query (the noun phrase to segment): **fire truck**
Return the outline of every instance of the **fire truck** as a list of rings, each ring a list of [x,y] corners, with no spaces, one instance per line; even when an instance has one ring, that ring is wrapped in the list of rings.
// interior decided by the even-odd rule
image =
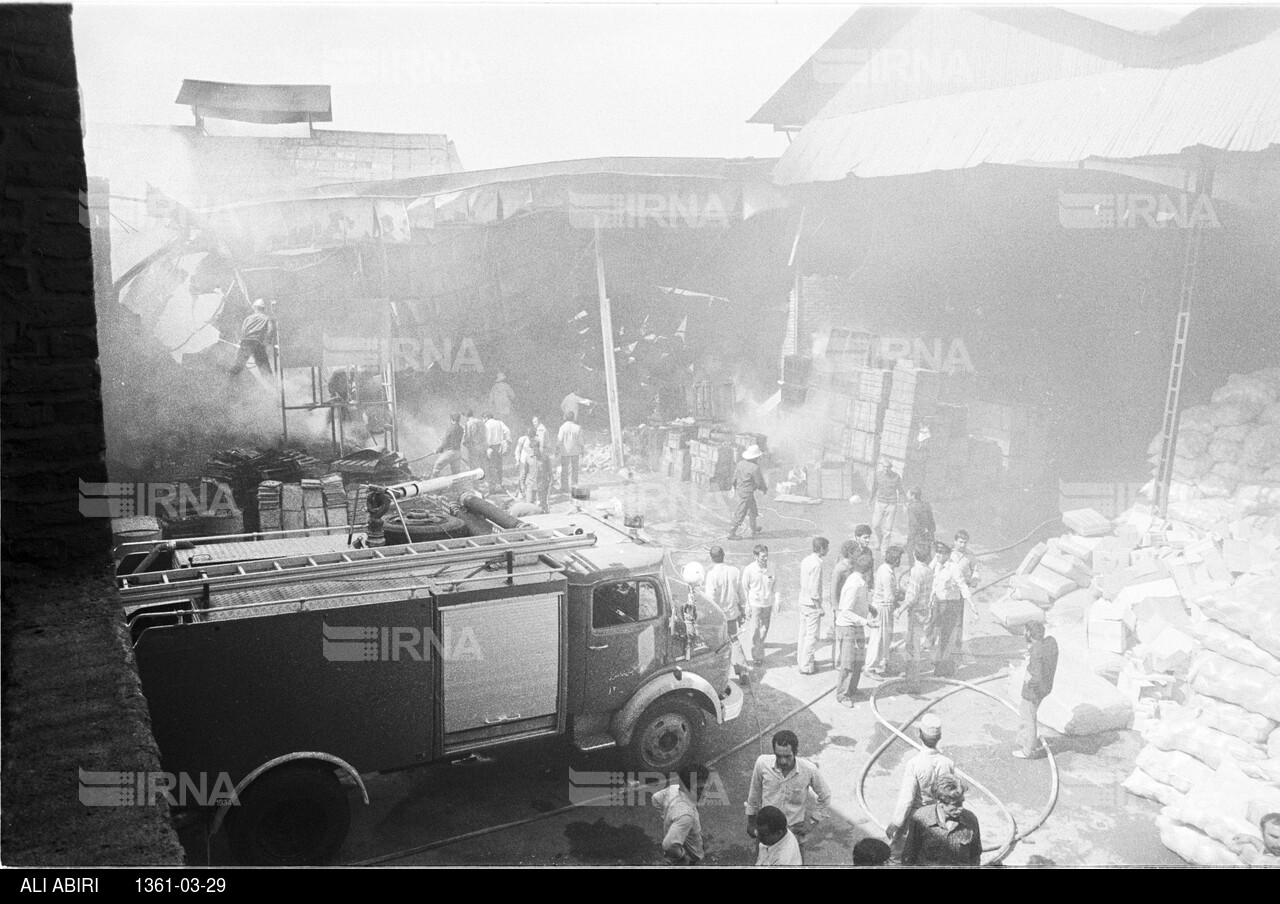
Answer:
[[[738,717],[744,697],[731,678],[729,638],[723,613],[680,577],[666,552],[637,531],[581,510],[519,519],[471,518],[465,534],[453,538],[359,546],[348,530],[285,532],[133,545],[124,551],[115,576],[164,771],[173,776],[217,777],[235,792],[208,807],[211,831],[226,830],[237,859],[252,864],[317,864],[331,861],[347,837],[354,794],[369,802],[364,775],[459,759],[467,754],[540,737],[564,737],[582,752],[624,747],[637,770],[670,772],[697,759],[706,722],[723,723]],[[439,489],[446,479],[376,488],[385,499]]]

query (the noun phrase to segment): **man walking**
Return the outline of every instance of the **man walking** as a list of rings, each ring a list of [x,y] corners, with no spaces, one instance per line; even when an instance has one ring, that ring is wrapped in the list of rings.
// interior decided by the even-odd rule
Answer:
[[[748,521],[753,539],[761,533],[758,524],[758,509],[754,495],[757,490],[767,495],[767,484],[757,460],[763,455],[758,445],[752,444],[742,455],[733,472],[732,487],[738,499],[738,503],[728,537],[733,540],[740,539],[738,531],[744,520]]]
[[[230,371],[230,377],[236,377],[243,371],[251,356],[264,376],[273,374],[269,350],[274,331],[274,324],[267,312],[266,302],[262,299],[257,299],[252,304],[252,312],[243,320],[239,349],[236,360]]]
[[[829,541],[824,537],[815,537],[812,542],[812,552],[802,560],[800,567],[800,586],[799,609],[802,620],[797,645],[797,666],[801,675],[811,675],[816,672],[815,651],[818,642],[823,610],[823,585],[822,562],[829,550]]]
[[[651,800],[652,805],[663,813],[663,836],[662,847],[665,860],[672,865],[698,865],[704,857],[702,833],[698,805],[704,798],[710,775],[708,767],[702,764],[694,764],[681,769],[668,787],[654,794]]]
[[[724,613],[731,646],[731,662],[739,677],[748,667],[746,654],[743,648],[740,633],[744,621],[742,573],[737,567],[726,563],[724,550],[718,546],[712,546],[708,552],[713,566],[707,571],[704,583],[704,594]]]
[[[836,695],[838,704],[852,709],[866,655],[866,629],[869,623],[869,588],[861,572],[855,570],[850,573],[843,583],[835,614],[835,661],[837,672]]]
[[[462,414],[455,412],[450,415],[451,422],[443,440],[436,451],[438,457],[429,477],[434,478],[440,476],[448,468],[450,474],[457,474],[460,468],[462,447],[464,432],[461,422]]]
[[[768,547],[758,543],[753,550],[754,559],[743,571],[742,581],[749,614],[748,634],[751,644],[750,657],[752,665],[762,665],[765,657],[765,645],[773,614],[777,612],[779,602],[775,576],[768,568],[769,552]]]
[[[1022,748],[1013,750],[1013,756],[1022,759],[1043,758],[1046,754],[1038,735],[1038,708],[1043,699],[1051,693],[1059,654],[1056,639],[1046,636],[1044,624],[1038,622],[1027,622],[1024,628],[1024,636],[1029,645],[1026,672],[1021,694]]]
[[[810,829],[809,820],[816,826],[826,817],[832,794],[813,760],[798,757],[798,737],[788,729],[775,732],[772,741],[773,754],[758,757],[754,766],[745,807],[747,818],[747,834],[753,838],[758,838],[757,816],[763,807],[775,807],[782,812],[790,829],[802,845]],[[812,791],[817,800],[817,806],[810,815],[807,810],[808,796]]]
[[[906,765],[898,798],[889,824],[886,829],[886,835],[890,842],[895,841],[905,827],[912,813],[919,808],[936,803],[932,793],[936,782],[943,775],[954,775],[955,767],[954,761],[937,750],[942,734],[942,724],[939,717],[928,712],[919,721],[918,735],[924,749],[915,755]]]
[[[871,526],[876,538],[876,547],[882,550],[889,545],[898,508],[903,497],[902,480],[893,468],[892,460],[886,457],[882,461],[882,469],[876,476],[873,497],[874,501]]]
[[[561,470],[561,491],[570,494],[578,482],[580,458],[584,449],[581,433],[581,428],[578,424],[576,414],[571,411],[566,414],[566,418],[558,433],[557,441]]]

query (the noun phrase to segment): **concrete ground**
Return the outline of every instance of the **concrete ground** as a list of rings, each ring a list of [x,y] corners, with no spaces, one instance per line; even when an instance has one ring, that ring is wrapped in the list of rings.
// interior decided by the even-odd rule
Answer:
[[[622,793],[617,800],[570,808],[570,770],[612,773],[627,768],[617,751],[581,756],[562,743],[539,743],[504,749],[488,756],[367,779],[371,802],[366,808],[353,790],[353,829],[338,861],[395,865],[640,865],[660,863],[661,817],[640,792]],[[764,668],[755,670],[742,715],[732,723],[708,727],[703,749],[720,785],[701,812],[708,864],[732,866],[754,863],[755,843],[746,835],[743,805],[755,756],[768,751],[768,738],[781,726],[794,730],[801,740],[801,755],[815,758],[834,793],[831,818],[811,835],[804,850],[807,864],[849,864],[851,848],[860,838],[882,834],[872,817],[884,821],[897,791],[906,747],[898,741],[870,768],[864,788],[869,814],[858,804],[857,785],[871,754],[889,735],[870,710],[868,681],[853,710],[836,705],[829,643],[819,647],[819,673],[798,675],[794,655],[798,619],[793,609],[774,618]],[[1058,800],[1043,825],[1013,847],[1005,865],[1182,865],[1182,860],[1161,845],[1154,824],[1158,805],[1125,793],[1119,784],[1131,771],[1142,741],[1132,730],[1082,737],[1056,737],[1046,730],[1061,772]],[[965,689],[934,707],[945,725],[942,747],[966,771],[1000,798],[1021,828],[1031,825],[1049,802],[1051,786],[1048,762],[1013,759],[1018,717],[999,702]],[[651,476],[630,483],[599,473],[585,479],[593,487],[592,506],[644,512],[647,532],[675,551],[676,561],[706,560],[706,547],[720,541],[733,564],[746,565],[752,541],[723,542],[733,502],[720,492],[698,492],[689,484]],[[868,507],[830,501],[811,506],[777,504],[765,498],[762,519],[783,598],[794,600],[799,562],[818,532],[833,540],[827,575],[838,544],[869,516]],[[988,498],[966,503],[934,503],[941,537],[967,527],[979,552],[1016,541],[1044,519],[1044,502]],[[997,587],[979,597],[980,618],[966,628],[969,638],[992,637],[970,644],[971,657],[957,677],[972,682],[1001,672],[1020,645],[988,617],[985,605],[1001,592]],[[997,806],[972,790],[968,804],[979,817],[986,846],[1001,845],[1010,835],[1010,825]],[[944,689],[939,683],[915,698],[887,688],[878,704],[888,719],[901,722]],[[182,833],[190,864],[229,862],[219,839],[210,844],[193,825]],[[980,561],[986,581],[1013,569],[1030,542]],[[985,686],[1002,696],[1006,682],[997,679]],[[1041,529],[1037,538],[1062,532],[1061,525]]]

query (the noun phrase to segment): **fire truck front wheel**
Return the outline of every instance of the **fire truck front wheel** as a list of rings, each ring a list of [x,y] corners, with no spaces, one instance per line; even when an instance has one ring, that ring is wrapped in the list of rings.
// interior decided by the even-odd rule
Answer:
[[[635,727],[630,744],[631,756],[637,769],[650,772],[670,772],[692,764],[701,745],[703,729],[703,710],[695,703],[681,696],[669,695],[656,701],[645,710]]]
[[[231,844],[239,860],[249,865],[322,865],[332,860],[344,842],[349,829],[351,813],[347,792],[331,767],[321,764],[296,764],[278,768],[264,774],[240,794],[240,805],[231,807],[227,823]]]

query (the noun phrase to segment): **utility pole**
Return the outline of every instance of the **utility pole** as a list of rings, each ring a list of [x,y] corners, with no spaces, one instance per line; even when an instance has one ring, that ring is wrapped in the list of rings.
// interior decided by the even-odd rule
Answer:
[[[594,236],[597,284],[600,308],[602,337],[604,349],[604,361],[613,463],[615,468],[621,468],[624,464],[615,354],[614,349],[615,338],[612,326],[611,308],[606,288],[601,228],[598,218],[594,226]]]

